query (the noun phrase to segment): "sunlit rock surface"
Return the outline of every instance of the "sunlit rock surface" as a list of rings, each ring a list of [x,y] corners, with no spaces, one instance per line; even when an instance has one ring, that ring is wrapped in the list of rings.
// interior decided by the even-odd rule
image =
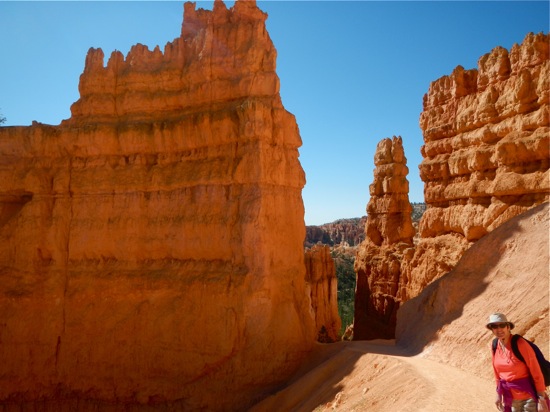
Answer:
[[[412,208],[408,198],[409,186],[407,179],[408,170],[401,137],[385,138],[378,143],[374,158],[375,167],[374,180],[370,187],[370,200],[367,206],[366,237],[359,247],[355,261],[356,283],[354,329],[354,340],[381,338],[393,338],[394,334],[397,310],[399,306],[398,296],[401,278],[401,262],[404,256],[413,254],[413,239],[415,232],[412,223]]]
[[[387,213],[390,203],[378,200],[371,187],[371,200],[368,205],[367,238],[359,249],[356,262],[357,282],[355,326],[355,339],[368,339],[394,336],[396,311],[400,304],[420,294],[429,284],[452,270],[471,245],[510,219],[548,201],[550,196],[549,154],[550,140],[549,80],[550,76],[549,35],[528,33],[521,45],[514,45],[510,51],[499,46],[479,59],[477,69],[467,70],[459,66],[449,75],[432,82],[424,99],[424,109],[419,119],[424,138],[420,175],[425,184],[424,192],[427,208],[419,224],[419,232],[413,249],[408,242],[399,241],[400,232],[378,221],[377,215]],[[396,252],[386,250],[392,242],[403,246]],[[374,187],[380,181],[375,170]]]
[[[305,235],[304,212],[301,191],[306,181],[297,156],[301,141],[295,118],[283,108],[279,93],[279,81],[275,71],[276,51],[265,28],[266,15],[251,1],[237,1],[231,9],[216,0],[213,11],[196,10],[194,3],[186,3],[181,36],[161,49],[135,45],[126,57],[114,51],[105,66],[103,50],[90,48],[79,84],[80,98],[71,108],[72,116],[58,126],[0,127],[0,410],[13,410],[40,405],[41,410],[179,410],[237,410],[245,407],[292,374],[315,342],[316,332],[305,275],[303,244]]]
[[[425,200],[428,206],[419,226],[421,240],[411,267],[411,274],[407,280],[405,299],[415,296],[430,282],[450,270],[470,245],[509,219],[550,199],[549,152],[550,136],[549,83],[550,73],[549,36],[542,34],[528,34],[521,45],[514,45],[510,51],[499,46],[478,60],[478,69],[466,70],[459,66],[452,73],[433,82],[424,98],[424,109],[420,118],[425,143],[422,149],[423,160],[420,166],[421,177],[425,184]]]

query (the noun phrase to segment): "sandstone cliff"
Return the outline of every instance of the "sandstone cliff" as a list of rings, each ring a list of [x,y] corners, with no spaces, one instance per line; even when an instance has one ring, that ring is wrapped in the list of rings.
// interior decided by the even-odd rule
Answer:
[[[375,167],[374,180],[370,187],[370,199],[367,207],[366,238],[358,249],[355,262],[356,282],[354,329],[354,339],[393,338],[397,311],[399,307],[398,292],[401,282],[401,262],[404,256],[414,254],[413,243],[414,231],[411,215],[412,209],[408,197],[409,186],[406,177],[408,173],[401,137],[385,138],[377,146],[374,158]]]
[[[326,244],[332,246],[340,245],[357,246],[364,240],[365,236],[364,229],[366,221],[366,216],[359,218],[340,219],[336,221],[318,226],[306,226],[306,234],[305,247],[311,247],[318,243]]]
[[[311,291],[310,293],[313,311],[315,315],[317,334],[317,341],[325,343],[334,342],[338,340],[341,327],[341,321],[338,311],[338,298],[337,281],[335,263],[331,255],[329,246],[323,245],[317,245],[305,251],[306,280],[310,287]]]
[[[420,117],[420,125],[424,135],[423,160],[420,166],[420,175],[425,184],[425,200],[428,207],[421,220],[419,227],[421,240],[411,264],[403,294],[405,300],[415,296],[430,282],[451,270],[470,245],[509,219],[550,199],[549,151],[550,137],[550,73],[549,36],[542,34],[528,34],[521,45],[514,45],[510,51],[499,46],[478,60],[478,69],[466,70],[459,66],[451,74],[433,82],[424,98],[424,109]]]
[[[377,199],[369,203],[368,216],[381,213],[380,220],[368,220],[366,227],[367,239],[358,252],[356,265],[357,281],[355,339],[393,336],[396,309],[400,304],[418,295],[427,285],[452,270],[472,244],[511,218],[550,200],[549,154],[550,132],[550,96],[548,79],[550,75],[549,36],[528,34],[521,45],[514,45],[509,52],[500,46],[478,60],[478,69],[466,70],[459,66],[451,74],[433,82],[424,98],[424,109],[419,119],[424,138],[420,175],[425,184],[425,200],[427,208],[420,221],[414,248],[407,242],[401,242],[399,232],[385,229],[397,225],[385,214],[389,202]],[[387,247],[397,241],[404,246],[397,253],[387,253]],[[356,332],[362,328],[370,330],[369,334]],[[375,171],[374,186],[379,181]],[[372,287],[380,283],[384,288]]]
[[[79,84],[80,98],[71,108],[72,116],[59,126],[0,127],[0,358],[0,405],[6,410],[31,409],[39,403],[41,410],[168,410],[240,410],[291,374],[314,344],[316,333],[305,276],[303,241],[305,234],[301,191],[306,181],[297,156],[301,141],[294,116],[284,109],[279,94],[279,81],[275,71],[276,51],[265,28],[266,16],[253,1],[238,1],[229,9],[217,0],[212,11],[196,10],[194,3],[186,3],[181,35],[162,50],[135,45],[126,57],[114,51],[105,66],[103,51],[90,48]]]

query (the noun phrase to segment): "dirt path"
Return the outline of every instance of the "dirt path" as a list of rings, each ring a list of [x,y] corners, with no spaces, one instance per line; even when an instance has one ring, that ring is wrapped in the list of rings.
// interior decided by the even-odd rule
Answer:
[[[467,372],[418,356],[408,356],[390,341],[379,341],[375,342],[345,342],[320,346],[310,361],[287,387],[252,408],[250,412],[292,411],[300,412],[343,411],[396,412],[404,411],[411,412],[430,411],[455,412],[471,410],[489,412],[496,411],[493,401],[494,387],[493,382],[479,378]]]

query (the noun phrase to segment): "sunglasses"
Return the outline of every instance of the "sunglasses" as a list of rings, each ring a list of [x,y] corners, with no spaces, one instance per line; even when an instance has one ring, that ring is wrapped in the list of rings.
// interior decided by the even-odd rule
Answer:
[[[500,329],[505,328],[509,325],[506,323],[499,323],[497,324],[491,324],[490,327],[492,330],[496,329]]]

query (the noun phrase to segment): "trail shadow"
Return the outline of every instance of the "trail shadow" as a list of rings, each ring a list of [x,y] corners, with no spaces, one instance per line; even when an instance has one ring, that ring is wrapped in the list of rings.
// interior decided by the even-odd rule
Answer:
[[[249,409],[248,412],[271,412],[275,411],[310,412],[324,407],[334,401],[338,394],[344,390],[343,379],[352,374],[360,358],[364,356],[374,354],[379,355],[398,356],[403,355],[403,351],[395,346],[395,341],[346,341],[329,344],[318,344],[307,360],[288,382],[277,391]]]

